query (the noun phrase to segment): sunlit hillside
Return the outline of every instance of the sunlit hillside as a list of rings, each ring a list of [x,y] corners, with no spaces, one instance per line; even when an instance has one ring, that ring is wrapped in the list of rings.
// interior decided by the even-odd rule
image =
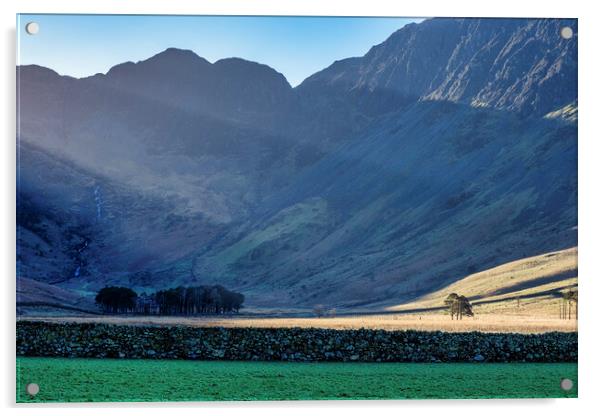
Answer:
[[[498,266],[478,273],[472,274],[446,287],[429,294],[414,302],[398,305],[387,309],[394,311],[405,311],[425,308],[427,309],[441,307],[446,296],[451,293],[457,293],[468,297],[474,306],[474,310],[477,315],[485,313],[527,315],[558,318],[561,301],[559,294],[577,286],[577,247],[564,250],[540,255],[519,260]]]

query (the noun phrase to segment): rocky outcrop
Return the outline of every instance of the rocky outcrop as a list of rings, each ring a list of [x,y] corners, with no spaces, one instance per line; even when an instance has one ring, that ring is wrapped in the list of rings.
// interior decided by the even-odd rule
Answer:
[[[567,25],[577,32],[577,22],[573,19],[460,19],[438,18],[405,26],[393,34],[384,42],[375,46],[364,57],[344,59],[309,77],[297,89],[300,94],[311,98],[315,103],[330,102],[337,97],[343,101],[352,101],[367,115],[376,115],[399,108],[405,102],[418,100],[442,100],[514,111],[527,115],[542,116],[575,101],[577,92],[577,38],[565,39],[560,36],[561,29]]]

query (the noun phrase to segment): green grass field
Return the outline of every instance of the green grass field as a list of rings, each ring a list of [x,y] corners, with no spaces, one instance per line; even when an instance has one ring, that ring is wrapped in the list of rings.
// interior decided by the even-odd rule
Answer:
[[[36,358],[17,358],[17,402],[26,403],[32,402],[149,401],[276,400],[375,399],[495,398],[535,398],[577,397],[577,364],[416,364],[394,363],[313,363],[141,360]],[[27,383],[38,383],[41,391],[33,399],[24,391]],[[564,392],[559,386],[561,378],[570,378],[576,383],[571,392]]]

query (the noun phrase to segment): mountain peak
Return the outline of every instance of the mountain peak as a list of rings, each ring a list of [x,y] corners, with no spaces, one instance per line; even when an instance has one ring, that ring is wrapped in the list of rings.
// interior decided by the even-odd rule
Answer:
[[[146,60],[147,61],[161,59],[180,59],[201,60],[207,62],[206,60],[198,55],[194,51],[187,49],[182,49],[174,47],[170,47]]]
[[[275,86],[286,89],[291,89],[291,87],[284,75],[267,65],[237,57],[231,57],[218,60],[213,65],[215,70],[228,75],[228,76],[245,77],[251,77],[273,82]]]
[[[29,65],[23,65],[17,66],[17,77],[20,78],[25,75],[28,79],[35,80],[42,82],[49,82],[62,77],[57,72],[49,68],[38,65],[33,64]],[[72,78],[70,77],[64,77],[67,78]]]
[[[146,72],[155,70],[159,70],[163,71],[170,70],[179,66],[194,67],[210,65],[209,62],[192,51],[188,50],[173,48],[167,48],[167,49],[146,59],[136,62],[129,61],[115,65],[107,72],[107,76],[112,76],[127,75],[133,72],[143,71]]]
[[[138,62],[137,65],[156,65],[170,67],[185,65],[206,67],[211,64],[205,58],[201,57],[191,50],[183,49],[179,49],[174,47],[170,47],[154,55],[147,59]]]

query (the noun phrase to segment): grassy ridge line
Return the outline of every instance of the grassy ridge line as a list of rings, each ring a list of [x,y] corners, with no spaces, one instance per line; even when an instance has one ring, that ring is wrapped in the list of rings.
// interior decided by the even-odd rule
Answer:
[[[54,284],[50,284],[21,276],[17,276],[17,281],[16,304],[18,315],[39,311],[44,309],[55,310],[62,315],[67,311],[89,314],[96,314],[99,312],[93,298],[84,296],[78,292],[68,289],[63,288]]]
[[[219,362],[140,360],[114,360],[42,358],[17,358],[17,364],[20,369],[17,375],[17,403],[42,402],[116,402],[250,400],[328,400],[439,399],[498,398],[548,398],[577,397],[577,364],[483,364],[329,363]],[[25,394],[25,384],[36,381],[40,387],[40,392],[34,399]],[[571,378],[576,384],[569,393],[561,390],[559,385],[561,378]]]
[[[503,313],[557,317],[559,299],[554,294],[572,287],[576,287],[578,271],[577,260],[577,246],[569,249],[544,254],[511,262],[480,272],[472,274],[441,289],[428,294],[412,302],[397,305],[387,308],[390,311],[402,312],[419,309],[428,310],[440,310],[444,299],[450,293],[459,293],[467,297],[477,306],[475,313]]]

